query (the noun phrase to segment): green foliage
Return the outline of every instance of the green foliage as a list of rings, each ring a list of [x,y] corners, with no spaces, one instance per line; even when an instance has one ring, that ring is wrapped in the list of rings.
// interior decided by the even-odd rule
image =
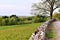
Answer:
[[[56,33],[55,32],[56,28],[54,27],[53,23],[51,24],[50,25],[47,29],[45,34],[48,39],[55,38],[56,37]]]
[[[37,16],[34,20],[35,23],[41,22],[45,22],[47,19],[47,17],[43,16],[38,16],[37,14]]]
[[[55,13],[53,17],[53,18],[57,18],[60,19],[60,13]]]
[[[32,20],[32,17],[28,17],[27,20],[30,20],[28,21]]]
[[[2,18],[8,18],[8,16],[2,16]]]
[[[44,16],[40,16],[40,15],[28,17],[17,17],[16,15],[13,15],[9,16],[4,16],[0,18],[0,26],[9,25],[17,25],[26,24],[35,23],[44,22],[48,19]]]
[[[9,25],[9,19],[7,18],[3,20],[5,20],[5,25]]]
[[[19,17],[15,15],[11,15],[10,18],[14,17],[17,18]]]
[[[0,18],[0,25],[4,24],[3,23],[3,20],[1,16]]]
[[[47,31],[46,33],[46,37],[50,39],[50,38],[54,38],[55,36],[54,32],[50,31]]]
[[[9,19],[11,20],[9,21],[10,25],[15,25],[16,23],[16,19],[13,17]]]

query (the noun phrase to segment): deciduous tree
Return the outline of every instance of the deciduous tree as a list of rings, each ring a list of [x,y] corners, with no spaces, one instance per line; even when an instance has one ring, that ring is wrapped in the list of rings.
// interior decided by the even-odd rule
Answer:
[[[54,10],[60,7],[60,0],[40,0],[42,1],[38,3],[34,3],[32,6],[32,13],[42,15],[43,14],[44,15],[49,14],[50,15],[50,19],[52,19],[52,17]]]

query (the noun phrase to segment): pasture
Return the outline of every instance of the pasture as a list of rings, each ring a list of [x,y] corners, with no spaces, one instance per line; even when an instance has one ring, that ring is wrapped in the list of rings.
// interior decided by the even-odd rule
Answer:
[[[0,26],[0,40],[28,40],[33,32],[41,25],[43,24],[41,23],[31,23],[33,24],[28,24],[18,25],[6,26]]]

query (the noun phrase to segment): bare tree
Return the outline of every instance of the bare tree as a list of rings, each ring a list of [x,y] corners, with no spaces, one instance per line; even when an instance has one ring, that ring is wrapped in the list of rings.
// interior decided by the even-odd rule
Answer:
[[[43,14],[44,15],[49,14],[50,15],[50,19],[52,19],[52,17],[54,10],[60,7],[60,0],[40,0],[42,1],[38,3],[34,3],[32,6],[32,13],[42,15]]]

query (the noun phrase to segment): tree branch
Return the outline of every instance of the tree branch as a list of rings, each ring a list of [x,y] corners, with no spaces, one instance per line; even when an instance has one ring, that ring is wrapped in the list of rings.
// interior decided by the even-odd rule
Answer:
[[[51,5],[50,1],[49,0],[45,0],[50,4]]]
[[[39,9],[33,9],[36,10],[40,10],[41,9],[46,11],[50,11],[50,10],[42,8],[37,8]]]
[[[52,10],[54,10],[58,8],[59,8],[60,5],[57,6],[57,7]]]
[[[40,8],[36,3],[35,5],[36,9],[33,10],[40,10],[41,9],[47,11],[51,11],[49,10],[44,8]]]

